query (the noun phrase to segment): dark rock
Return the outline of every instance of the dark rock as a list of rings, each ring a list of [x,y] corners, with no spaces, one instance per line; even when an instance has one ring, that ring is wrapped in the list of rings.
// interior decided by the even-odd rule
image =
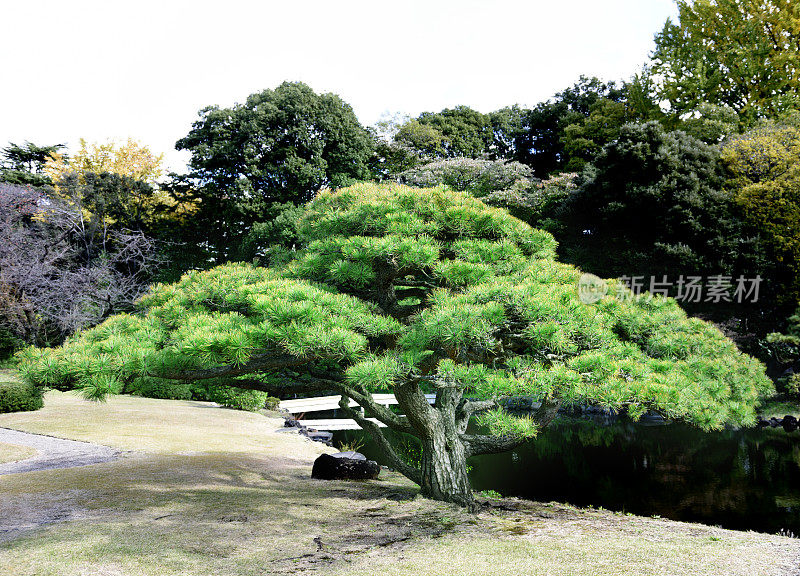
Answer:
[[[380,472],[380,467],[375,461],[340,457],[336,457],[330,454],[323,454],[315,460],[312,470],[312,478],[326,480],[359,480],[376,479]]]
[[[287,428],[295,427],[299,428],[303,425],[297,420],[293,418],[286,418],[284,423],[284,427],[289,427]]]
[[[774,417],[771,417],[769,421],[771,427],[775,428],[780,426],[782,425],[782,421]]]
[[[758,421],[757,426],[760,428],[770,427],[770,422],[766,419],[760,418]]]
[[[786,432],[790,432],[794,431],[798,429],[798,420],[794,416],[788,415],[784,417],[782,422],[782,426]]]
[[[366,460],[366,458],[363,454],[353,451],[346,451],[342,452],[330,454],[335,458],[349,458],[355,460]]]
[[[328,444],[332,441],[333,436],[332,432],[323,431],[319,431],[312,429],[306,429],[304,433],[311,440]]]

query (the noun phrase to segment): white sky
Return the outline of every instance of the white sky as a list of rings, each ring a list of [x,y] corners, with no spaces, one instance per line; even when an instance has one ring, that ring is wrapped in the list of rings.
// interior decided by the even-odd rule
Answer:
[[[653,36],[675,11],[673,0],[439,0],[391,2],[376,0],[296,0],[292,2],[229,0],[99,0],[0,0],[0,145],[28,140],[40,145],[64,142],[74,147],[81,136],[90,141],[134,138],[165,154],[170,169],[181,171],[187,157],[173,150],[175,141],[187,134],[200,108],[213,104],[229,106],[262,89],[275,87],[285,80],[302,80],[318,92],[334,92],[351,104],[362,123],[370,126],[386,112],[415,114],[465,104],[485,113],[513,103],[532,105],[573,84],[581,74],[609,80],[628,78],[646,61],[653,46]]]

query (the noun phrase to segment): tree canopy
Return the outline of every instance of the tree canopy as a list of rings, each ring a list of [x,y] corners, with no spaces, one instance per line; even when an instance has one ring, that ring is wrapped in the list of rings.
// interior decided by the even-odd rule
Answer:
[[[635,418],[652,408],[707,428],[753,423],[756,399],[771,388],[760,363],[742,353],[712,325],[687,316],[673,300],[661,297],[635,298],[611,280],[606,295],[587,305],[579,299],[580,270],[554,260],[554,237],[472,197],[441,188],[414,189],[398,185],[361,184],[336,191],[323,191],[307,206],[297,229],[303,246],[293,261],[278,270],[230,263],[205,272],[190,272],[175,284],[155,286],[139,303],[136,313],[115,316],[57,349],[24,351],[22,369],[27,380],[41,386],[82,388],[87,396],[99,399],[131,380],[147,377],[177,382],[195,380],[262,390],[333,390],[342,395],[341,408],[374,436],[394,467],[419,484],[427,496],[472,505],[466,470],[466,457],[510,449],[532,437],[555,417],[561,403],[592,403],[623,410]],[[416,468],[399,458],[377,426],[347,405],[350,397],[389,427],[418,437],[422,444],[422,464]],[[533,416],[514,415],[503,408],[503,397],[533,395],[542,405]],[[393,390],[405,417],[375,404],[369,393],[378,390]],[[467,433],[467,422],[476,413],[483,433]],[[422,393],[435,392],[437,402],[431,407]]]
[[[26,142],[22,145],[11,143],[2,150],[0,166],[0,180],[13,184],[40,186],[52,183],[45,171],[45,165],[64,145],[39,146],[30,142]]]
[[[691,113],[704,103],[732,107],[748,122],[765,117],[775,117],[781,112],[797,106],[800,93],[800,5],[793,0],[678,0],[679,19],[677,23],[668,20],[663,29],[656,37],[656,49],[653,54],[653,73],[663,78],[659,92],[677,114]]]
[[[114,174],[154,186],[163,174],[163,154],[156,155],[145,145],[130,138],[124,143],[110,141],[103,143],[89,143],[81,137],[78,150],[71,158],[55,151],[49,155],[44,166],[44,170],[54,184],[75,172],[82,181],[85,174],[100,174],[107,173]]]
[[[213,106],[203,109],[188,135],[176,143],[176,149],[190,151],[189,174],[173,183],[171,190],[177,200],[199,206],[194,215],[195,235],[193,245],[208,244],[209,259],[218,263],[226,260],[253,223],[259,221],[261,213],[275,203],[304,203],[323,186],[340,186],[369,177],[369,162],[374,146],[372,137],[360,124],[351,107],[334,94],[317,94],[305,84],[285,82],[273,90],[266,90],[250,95],[245,102],[228,108]]]
[[[800,112],[777,122],[765,122],[744,134],[725,143],[722,153],[722,158],[732,177],[729,186],[745,217],[763,238],[770,249],[772,259],[780,264],[779,278],[783,289],[778,291],[780,301],[793,305],[800,301]]]
[[[604,269],[603,274],[627,274],[644,262],[670,269],[681,269],[684,274],[714,271],[729,268],[722,264],[729,248],[726,244],[734,236],[729,233],[731,196],[722,190],[723,175],[717,148],[706,144],[680,131],[668,132],[656,121],[643,124],[628,124],[622,128],[619,138],[605,147],[582,175],[581,193],[575,200],[574,210],[581,221],[580,229],[592,231],[585,241],[595,244],[598,249],[616,255],[624,269]]]

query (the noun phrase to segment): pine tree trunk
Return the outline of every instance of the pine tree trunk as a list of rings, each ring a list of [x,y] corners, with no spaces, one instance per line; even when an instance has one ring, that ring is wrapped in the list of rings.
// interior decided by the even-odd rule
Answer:
[[[395,388],[395,394],[400,407],[406,415],[411,425],[415,428],[422,445],[422,459],[419,474],[419,482],[422,494],[432,499],[455,503],[473,510],[475,505],[467,473],[466,448],[460,437],[456,415],[456,408],[461,396],[461,390],[457,388],[438,388],[435,408],[430,406],[425,396],[415,383]]]
[[[456,503],[471,509],[475,506],[467,473],[467,466],[465,448],[462,442],[458,439],[454,426],[448,426],[446,422],[440,422],[434,427],[432,436],[422,440],[421,489],[423,495],[433,499]]]

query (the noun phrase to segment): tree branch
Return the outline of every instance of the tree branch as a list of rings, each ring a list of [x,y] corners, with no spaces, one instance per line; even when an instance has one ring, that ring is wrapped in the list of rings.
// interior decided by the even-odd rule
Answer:
[[[476,435],[460,434],[458,438],[464,443],[467,457],[478,455],[499,453],[511,450],[525,443],[530,438],[520,435],[493,436],[487,435]]]
[[[459,432],[464,433],[468,425],[470,419],[473,414],[477,412],[497,407],[498,405],[496,400],[472,401],[464,399],[463,398],[456,410],[456,422]]]
[[[339,406],[341,410],[351,418],[363,429],[367,431],[382,451],[389,462],[390,466],[417,484],[421,484],[421,474],[420,470],[410,465],[401,459],[394,450],[382,432],[377,424],[365,418],[357,411],[349,407],[349,397],[343,394],[340,399]]]
[[[540,429],[542,429],[549,425],[557,416],[561,405],[561,400],[548,397],[543,398],[540,406],[534,414],[533,417],[534,421],[538,424]]]
[[[363,394],[354,389],[340,383],[336,388],[342,395],[345,395],[352,399],[362,407],[370,411],[373,416],[388,427],[398,431],[417,436],[416,430],[403,418],[394,413],[386,407],[375,402],[370,393]]]
[[[520,435],[510,435],[500,436],[459,434],[459,437],[466,447],[467,457],[477,455],[498,453],[511,450],[525,443],[530,438]],[[546,397],[533,415],[533,419],[541,430],[549,425],[557,416],[561,403],[560,399]],[[477,402],[474,404],[483,404]]]
[[[310,359],[302,359],[280,352],[274,352],[254,355],[245,363],[238,365],[227,365],[205,369],[187,370],[170,373],[156,374],[157,377],[172,380],[200,380],[240,375],[260,371],[293,367],[307,364]]]

